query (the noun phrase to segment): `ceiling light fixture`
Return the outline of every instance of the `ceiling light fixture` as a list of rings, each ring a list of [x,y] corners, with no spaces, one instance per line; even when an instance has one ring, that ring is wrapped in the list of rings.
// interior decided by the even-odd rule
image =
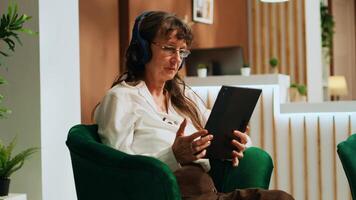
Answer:
[[[261,2],[270,3],[277,3],[289,1],[287,0],[261,0]]]

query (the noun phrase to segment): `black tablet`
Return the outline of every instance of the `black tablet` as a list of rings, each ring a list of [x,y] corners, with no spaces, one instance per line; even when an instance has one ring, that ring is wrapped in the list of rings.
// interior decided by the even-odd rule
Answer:
[[[261,89],[247,88],[226,86],[222,86],[213,107],[205,128],[208,132],[214,136],[211,145],[207,149],[207,153],[205,157],[215,159],[231,159],[232,151],[235,147],[231,144],[231,140],[234,138],[238,140],[232,133],[233,130],[238,130],[244,133],[262,91]]]

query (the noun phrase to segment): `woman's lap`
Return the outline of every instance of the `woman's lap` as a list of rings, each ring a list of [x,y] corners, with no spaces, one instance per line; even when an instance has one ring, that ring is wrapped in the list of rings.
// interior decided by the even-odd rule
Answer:
[[[254,200],[258,199],[263,200],[272,200],[276,199],[281,200],[289,200],[293,199],[290,195],[282,191],[278,190],[249,189],[237,189],[231,192],[227,193],[221,193],[217,192],[212,179],[199,165],[187,165],[179,169],[174,173],[177,179],[183,199],[188,200]]]

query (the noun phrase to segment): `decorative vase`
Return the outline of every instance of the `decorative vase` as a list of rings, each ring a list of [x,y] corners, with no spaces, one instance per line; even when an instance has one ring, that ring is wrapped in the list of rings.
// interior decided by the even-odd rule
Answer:
[[[10,179],[6,178],[0,178],[0,196],[7,196],[9,192]]]
[[[241,75],[244,76],[249,76],[251,71],[251,68],[249,67],[243,67],[239,70],[241,70]]]
[[[197,71],[198,77],[207,77],[207,68],[198,68]]]

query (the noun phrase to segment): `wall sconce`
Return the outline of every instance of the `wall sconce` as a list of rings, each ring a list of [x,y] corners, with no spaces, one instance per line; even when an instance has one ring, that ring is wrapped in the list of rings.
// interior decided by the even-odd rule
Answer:
[[[289,1],[287,0],[260,0],[261,2],[270,3],[279,3]]]
[[[346,80],[344,76],[330,76],[328,79],[328,92],[331,97],[335,97],[337,101],[338,100],[340,99],[340,96],[344,96],[348,94],[348,90]]]

